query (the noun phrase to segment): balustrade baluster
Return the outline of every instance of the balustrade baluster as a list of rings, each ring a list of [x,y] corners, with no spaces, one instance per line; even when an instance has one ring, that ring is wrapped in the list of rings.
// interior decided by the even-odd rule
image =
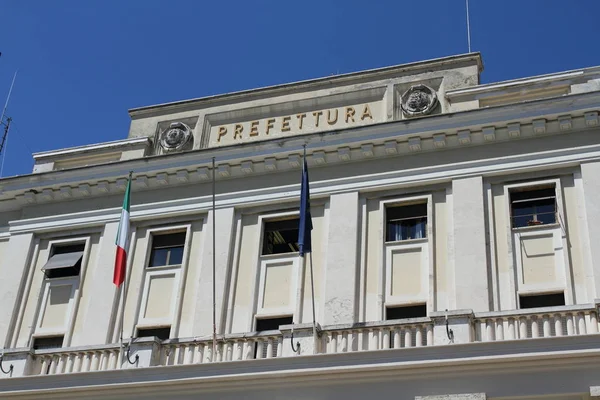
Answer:
[[[427,346],[429,346],[433,345],[433,326],[432,324],[428,324],[426,330],[427,328]]]
[[[497,318],[495,321],[496,330],[495,335],[495,339],[496,341],[500,341],[504,340],[504,320],[501,318]]]
[[[401,347],[401,330],[399,327],[395,327],[397,328],[394,328],[393,338],[394,342],[394,349],[400,349]]]
[[[377,350],[378,348],[378,344],[379,340],[378,331],[375,329],[371,329],[369,330],[370,340],[368,350]]]
[[[77,353],[75,354],[74,363],[72,368],[72,372],[78,373],[76,372],[81,372],[82,362],[84,355],[84,353]]]
[[[586,331],[591,334],[596,333],[598,333],[598,322],[597,315],[595,311],[593,311],[589,313],[589,321],[590,319],[589,327]]]
[[[273,354],[273,338],[269,337],[268,339],[267,337],[267,349],[266,358],[272,358]]]
[[[526,339],[528,336],[528,321],[526,317],[521,317],[519,320],[519,339]]]
[[[542,319],[543,321],[543,337],[550,337],[551,335],[551,330],[550,319],[549,315],[543,315]]]
[[[416,329],[415,335],[416,341],[416,347],[422,347],[423,343],[422,331],[422,327],[423,326],[417,325],[415,329]]]
[[[262,338],[259,338],[257,343],[257,348],[256,359],[259,359],[263,357],[263,351],[264,343]]]
[[[586,326],[585,316],[584,313],[577,313],[578,327],[578,333],[579,335],[583,335],[587,333]]]
[[[571,336],[575,335],[574,316],[572,313],[568,313],[566,318],[567,332],[567,336]]]
[[[516,322],[514,318],[509,318],[508,321],[508,325],[507,334],[506,336],[508,340],[515,340],[516,338]]]
[[[277,339],[277,344],[278,342],[277,348],[277,352],[276,357],[282,357],[283,345],[283,337],[281,336],[280,335]]]
[[[532,338],[536,338],[540,337],[539,328],[539,319],[538,321],[537,317],[534,316],[531,318],[532,330]]]
[[[341,352],[348,352],[348,332],[346,331],[344,331],[340,334],[342,334],[341,348]]]
[[[485,322],[486,329],[485,336],[485,341],[488,342],[490,341],[494,341],[494,324],[493,320],[489,319],[488,318]]]
[[[57,355],[50,355],[50,364],[49,375],[55,375],[58,367],[59,358],[61,358]]]
[[[252,359],[253,358],[254,344],[255,343],[254,340],[247,340],[244,344],[244,356],[243,354],[244,360]]]
[[[75,355],[71,353],[65,355],[66,359],[65,364],[65,368],[64,372],[67,373],[72,373],[75,361]]]
[[[411,328],[409,327],[407,327],[403,329],[404,333],[404,342],[405,348],[409,348],[412,347],[412,335]]]
[[[382,329],[381,333],[382,337],[381,346],[382,349],[389,349],[390,345],[390,330],[386,328],[384,329]]]
[[[46,356],[42,355],[41,358],[41,368],[40,373],[41,375],[45,375],[48,374],[49,367],[51,359],[51,357]]]
[[[554,325],[555,335],[558,336],[563,336],[562,317],[560,314],[555,314],[554,317]]]
[[[213,361],[213,347],[212,342],[205,344],[204,354],[205,352],[205,357],[204,359],[206,363],[212,363]]]

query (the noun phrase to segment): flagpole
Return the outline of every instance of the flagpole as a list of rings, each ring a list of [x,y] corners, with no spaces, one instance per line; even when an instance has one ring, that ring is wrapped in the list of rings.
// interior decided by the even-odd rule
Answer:
[[[316,309],[315,302],[314,279],[313,266],[312,247],[309,252],[309,263],[311,286],[311,292],[312,314],[313,336],[314,343],[313,350],[313,354],[317,354],[317,345],[318,335],[316,323]],[[304,173],[304,166],[306,162],[306,143],[303,146],[303,175]],[[302,257],[304,266],[305,266],[305,259],[304,254]]]
[[[215,199],[216,181],[215,157],[212,157],[212,294],[213,306],[212,310],[213,328],[212,361],[216,360],[216,349],[217,345],[216,326],[216,242],[215,238],[216,234],[216,220],[215,215],[216,203]]]
[[[122,365],[124,344],[123,342],[124,324],[124,319],[126,300],[126,293],[125,291],[127,275],[127,265],[129,258],[129,254],[127,254],[125,265],[125,270],[123,282],[121,284],[121,295],[120,293],[122,307],[121,305],[120,337],[120,347],[121,361],[119,365]],[[127,185],[129,186],[131,182],[132,176],[133,171],[130,171],[128,177],[128,181]],[[131,346],[131,338],[129,344]],[[127,233],[130,234],[130,232]],[[126,239],[129,240],[129,238]]]

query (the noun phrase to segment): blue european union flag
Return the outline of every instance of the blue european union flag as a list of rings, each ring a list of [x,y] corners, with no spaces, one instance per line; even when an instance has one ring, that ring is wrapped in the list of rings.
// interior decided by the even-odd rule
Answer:
[[[313,228],[310,210],[310,204],[309,183],[308,170],[305,156],[303,159],[303,164],[301,184],[300,215],[298,240],[299,254],[302,258],[306,252],[311,252],[311,232]]]

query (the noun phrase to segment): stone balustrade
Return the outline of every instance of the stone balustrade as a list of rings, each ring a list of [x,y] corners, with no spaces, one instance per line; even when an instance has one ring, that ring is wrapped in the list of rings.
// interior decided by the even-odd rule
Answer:
[[[434,322],[429,318],[416,318],[406,320],[384,321],[373,323],[362,323],[347,325],[339,325],[329,326],[321,331],[320,353],[340,353],[358,351],[364,351],[429,346],[434,345]]]
[[[5,350],[2,355],[2,367],[8,374],[0,374],[0,379],[22,376],[80,373],[155,366],[165,366],[262,359],[307,355],[341,353],[449,345],[455,343],[488,342],[596,334],[600,332],[598,317],[598,303],[579,305],[493,312],[474,313],[470,310],[456,310],[449,312],[433,312],[430,317],[390,321],[382,321],[318,327],[316,338],[311,324],[281,326],[279,330],[241,334],[218,335],[214,351],[212,337],[172,339],[161,341],[157,338],[138,338],[133,340],[129,349],[116,344],[37,350],[25,348]]]
[[[496,312],[476,313],[474,318],[475,340],[484,342],[493,341],[544,338],[549,337],[581,335],[599,333],[598,314],[596,304],[579,305],[517,310]]]
[[[280,331],[276,330],[244,335],[218,335],[214,351],[212,337],[206,337],[199,339],[190,338],[186,339],[173,339],[162,342],[160,358],[160,365],[180,365],[196,363],[204,363],[234,361],[281,357],[283,348],[283,337]]]

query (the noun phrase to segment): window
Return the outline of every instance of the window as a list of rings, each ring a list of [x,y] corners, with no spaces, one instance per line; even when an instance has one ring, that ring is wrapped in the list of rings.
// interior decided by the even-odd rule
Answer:
[[[294,218],[292,219],[269,221],[265,222],[264,227],[263,245],[262,254],[265,255],[298,252],[299,250],[298,244],[299,218]]]
[[[52,247],[51,256],[42,269],[47,278],[51,279],[78,276],[80,273],[81,267],[81,263],[85,246],[84,242],[79,244],[72,244]]]
[[[520,191],[514,191],[510,193],[512,227],[516,228],[546,224],[552,224],[556,223],[556,195],[554,186],[545,188],[527,189]]]
[[[51,349],[60,348],[63,346],[64,336],[60,335],[61,336],[41,337],[34,338],[33,343],[33,349],[36,350]]]
[[[140,329],[137,330],[137,338],[146,337],[156,337],[161,340],[169,339],[171,327],[167,327],[152,328]]]
[[[414,318],[427,317],[426,304],[409,306],[397,307],[386,307],[386,320],[392,320]]]
[[[158,235],[153,235],[151,254],[148,268],[162,267],[167,266],[177,266],[182,264],[185,241],[186,233],[184,232]]]
[[[257,319],[256,327],[256,331],[260,332],[263,331],[275,330],[279,330],[279,326],[284,325],[288,325],[293,324],[293,318],[290,316],[286,317],[269,318],[261,319]]]
[[[427,212],[427,203],[416,204],[386,207],[386,241],[390,242],[426,238]]]
[[[292,315],[287,317],[281,317],[271,318],[257,319],[256,324],[256,331],[260,332],[263,331],[279,330],[280,325],[289,325],[293,324],[293,319]],[[272,357],[277,357],[278,342],[273,340],[272,351]],[[262,350],[262,354],[261,358],[267,358],[267,351],[268,349],[266,344],[264,344]],[[258,350],[258,343],[255,347],[254,354],[255,358],[257,358]]]
[[[520,309],[536,308],[545,307],[564,306],[565,304],[564,293],[555,293],[553,294],[532,295],[524,296],[520,296]]]

